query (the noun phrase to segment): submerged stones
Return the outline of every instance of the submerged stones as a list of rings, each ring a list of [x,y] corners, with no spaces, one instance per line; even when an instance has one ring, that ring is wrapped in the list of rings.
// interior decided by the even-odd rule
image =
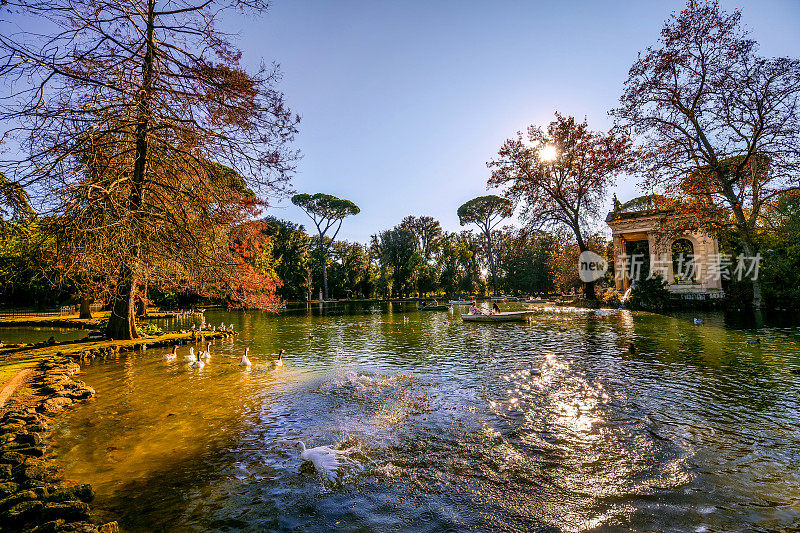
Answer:
[[[119,530],[116,522],[100,525],[90,523],[90,505],[95,494],[90,485],[64,481],[56,463],[50,455],[46,439],[50,418],[75,402],[91,398],[96,392],[81,381],[72,380],[72,376],[80,370],[80,366],[66,357],[57,356],[39,363],[40,374],[30,383],[36,402],[33,406],[7,412],[0,419],[0,532],[22,531],[63,533],[72,532],[115,533]]]

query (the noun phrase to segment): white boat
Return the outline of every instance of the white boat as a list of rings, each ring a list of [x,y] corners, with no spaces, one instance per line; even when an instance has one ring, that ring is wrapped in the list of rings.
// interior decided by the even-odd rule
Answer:
[[[515,312],[508,312],[492,314],[462,314],[461,316],[463,321],[468,322],[526,322],[534,312],[528,311],[517,311]]]
[[[451,305],[463,305],[467,306],[472,304],[473,300],[450,300],[449,303]]]

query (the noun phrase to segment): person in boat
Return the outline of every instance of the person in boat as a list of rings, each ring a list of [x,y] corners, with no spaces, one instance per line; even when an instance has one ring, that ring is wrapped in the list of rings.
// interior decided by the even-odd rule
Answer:
[[[493,304],[491,314],[500,314],[501,312],[496,302],[494,303]]]
[[[476,302],[473,301],[470,308],[469,314],[474,315],[480,315],[482,314],[478,309],[476,305]]]

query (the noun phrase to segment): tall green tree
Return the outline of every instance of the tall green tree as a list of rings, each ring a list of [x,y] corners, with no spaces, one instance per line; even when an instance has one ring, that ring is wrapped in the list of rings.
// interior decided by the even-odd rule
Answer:
[[[324,299],[328,299],[328,293],[327,266],[329,245],[325,238],[328,231],[335,226],[335,230],[329,241],[335,241],[343,221],[346,217],[356,215],[360,212],[360,208],[350,200],[343,199],[324,193],[298,194],[292,197],[292,202],[303,210],[313,221],[318,233],[318,250],[322,264],[323,278]]]
[[[415,277],[419,266],[422,262],[422,257],[417,251],[417,243],[416,238],[410,230],[399,226],[372,236],[372,247],[376,252],[382,264],[386,266],[391,276],[393,290],[405,298],[412,292],[416,282]]]
[[[310,266],[311,237],[305,232],[303,226],[272,217],[268,217],[263,220],[266,234],[271,238],[276,275],[282,283],[277,292],[282,298],[296,300],[310,298],[310,289],[306,273]]]
[[[440,247],[443,233],[439,221],[429,216],[407,216],[401,222],[399,226],[408,230],[417,238],[417,249],[422,259],[416,276],[419,294],[422,295],[436,290],[438,286],[438,266],[434,261]]]
[[[497,276],[495,263],[493,255],[492,231],[502,220],[511,216],[513,212],[512,204],[508,199],[493,195],[488,195],[475,198],[461,205],[457,212],[461,226],[471,223],[477,225],[484,237],[486,245],[486,252],[492,277],[493,293],[497,294]]]

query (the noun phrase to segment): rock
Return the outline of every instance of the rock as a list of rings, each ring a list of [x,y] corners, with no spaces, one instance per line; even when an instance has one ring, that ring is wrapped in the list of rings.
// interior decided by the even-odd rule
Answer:
[[[12,482],[2,482],[0,485],[0,499],[5,498],[17,491],[19,488],[19,484]]]
[[[37,526],[31,530],[31,533],[55,533],[59,531],[61,527],[65,524],[65,520],[57,520],[46,522]]]
[[[33,457],[37,457],[42,458],[45,454],[45,449],[40,446],[32,446],[30,447],[26,447],[16,448],[12,451],[25,455]]]
[[[0,434],[0,446],[1,446],[13,441],[16,437],[16,433],[2,433],[4,434]]]
[[[32,423],[27,426],[28,432],[39,432],[39,433],[47,431],[49,428],[48,424],[44,420]]]
[[[34,446],[41,444],[43,440],[41,435],[37,433],[21,433],[16,435],[15,441],[21,444],[24,444]]]
[[[88,504],[80,501],[67,501],[63,502],[50,502],[45,504],[42,513],[43,519],[48,520],[60,519],[69,520],[83,520],[89,518],[89,512],[90,508]]]
[[[62,526],[57,529],[57,533],[94,533],[98,530],[95,525],[88,522],[83,521],[79,522],[74,522],[66,523]]]
[[[61,411],[65,407],[72,404],[73,400],[69,398],[63,397],[54,397],[56,398],[51,398],[43,402],[39,407],[40,411],[50,413]]]
[[[80,484],[67,487],[63,487],[51,494],[48,499],[56,502],[71,501],[79,500],[87,503],[93,500],[95,494],[90,484]]]
[[[34,501],[25,501],[18,504],[1,513],[0,515],[5,520],[11,523],[20,523],[25,521],[38,514],[42,510],[43,506],[41,502],[33,500]]]
[[[13,465],[17,465],[21,464],[25,462],[26,456],[18,452],[12,451],[6,451],[0,455],[0,463],[4,463]]]
[[[0,426],[0,433],[17,433],[25,430],[25,423],[7,423]]]
[[[46,481],[53,480],[60,477],[56,466],[40,461],[39,464],[34,464],[24,465],[20,472],[25,477],[31,480],[36,480],[44,482]]]
[[[76,390],[70,393],[68,397],[74,400],[85,400],[94,396],[94,389],[90,387],[84,387],[86,388]]]
[[[12,477],[12,466],[9,464],[0,464],[0,480],[4,480],[9,479]]]
[[[16,492],[0,501],[0,510],[4,510],[9,509],[15,506],[21,502],[33,500],[37,499],[36,493],[33,491],[19,491],[21,492]]]
[[[56,394],[64,390],[65,386],[61,383],[53,383],[45,385],[40,388],[40,392],[43,394],[48,395]]]
[[[119,527],[117,522],[113,521],[105,524],[100,525],[96,528],[98,533],[119,533]]]

